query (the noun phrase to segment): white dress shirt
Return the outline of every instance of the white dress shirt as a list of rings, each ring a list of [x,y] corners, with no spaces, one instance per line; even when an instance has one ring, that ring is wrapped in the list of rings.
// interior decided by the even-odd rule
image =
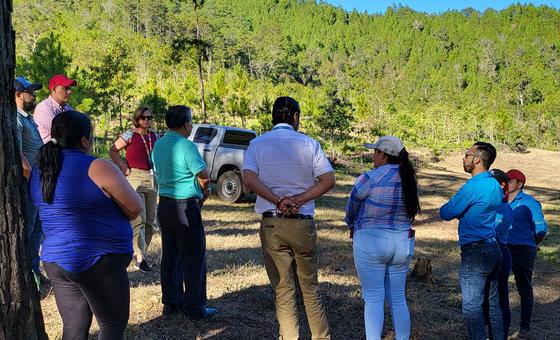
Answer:
[[[243,170],[249,170],[257,174],[258,179],[275,194],[280,197],[297,195],[308,190],[316,182],[316,178],[326,173],[334,171],[319,143],[313,139],[301,133],[296,132],[291,125],[281,123],[276,125],[272,130],[252,140],[247,150],[244,161]],[[270,202],[258,195],[255,207],[255,212],[262,213],[276,210],[275,202]],[[314,201],[309,201],[300,207],[298,213],[313,216],[315,206]]]

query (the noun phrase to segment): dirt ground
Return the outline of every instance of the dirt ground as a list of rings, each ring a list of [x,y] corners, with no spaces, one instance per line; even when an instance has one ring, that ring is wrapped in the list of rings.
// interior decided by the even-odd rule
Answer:
[[[279,337],[273,305],[273,296],[264,268],[258,233],[259,217],[254,213],[251,201],[230,206],[212,198],[207,202],[203,213],[207,234],[208,287],[208,305],[220,309],[219,315],[209,321],[189,321],[180,316],[165,319],[160,316],[162,310],[158,267],[151,273],[130,272],[131,306],[129,325],[126,334],[127,339],[273,339]],[[407,286],[407,296],[412,318],[412,339],[466,339],[466,332],[461,313],[461,295],[458,282],[459,252],[457,244],[457,221],[445,222],[438,219],[438,208],[456,192],[469,176],[462,171],[461,155],[457,154],[418,170],[423,213],[416,225],[417,233],[416,258],[427,257],[431,259],[435,282],[427,283],[410,280]],[[319,276],[333,339],[364,339],[363,303],[360,297],[360,285],[354,268],[351,242],[343,221],[345,204],[354,180],[352,175],[338,173],[336,188],[317,202],[316,218],[318,230]],[[560,217],[560,153],[531,149],[527,154],[500,153],[494,167],[506,170],[514,167],[524,171],[528,178],[526,191],[541,201],[551,232],[539,251],[534,278],[535,302],[532,335],[535,339],[560,339],[560,233],[558,228]],[[62,326],[52,292],[45,291],[42,303],[47,331],[51,339],[61,338]],[[511,333],[517,329],[519,318],[519,301],[514,282],[510,276],[510,298],[513,319]],[[300,325],[302,340],[310,338],[303,307],[300,303]],[[149,257],[156,263],[160,250],[160,239],[156,236],[150,248]],[[394,338],[390,315],[386,313],[385,340]],[[94,321],[91,330],[92,337],[96,339],[98,328]]]

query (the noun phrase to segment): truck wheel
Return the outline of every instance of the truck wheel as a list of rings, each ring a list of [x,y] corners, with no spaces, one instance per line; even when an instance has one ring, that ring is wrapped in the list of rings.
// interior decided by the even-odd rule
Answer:
[[[218,178],[217,185],[217,194],[220,199],[227,202],[236,202],[240,201],[243,197],[243,191],[241,175],[235,171],[226,171]]]

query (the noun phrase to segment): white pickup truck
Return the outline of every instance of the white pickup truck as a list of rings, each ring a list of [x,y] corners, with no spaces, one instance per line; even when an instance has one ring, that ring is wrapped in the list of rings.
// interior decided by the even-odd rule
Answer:
[[[206,163],[210,178],[210,181],[216,183],[217,196],[222,200],[229,202],[237,202],[241,200],[246,193],[250,193],[250,191],[243,183],[241,173],[244,157],[250,141],[256,137],[256,133],[252,130],[223,126],[207,124],[193,124],[192,132],[188,138],[196,144],[201,155]]]

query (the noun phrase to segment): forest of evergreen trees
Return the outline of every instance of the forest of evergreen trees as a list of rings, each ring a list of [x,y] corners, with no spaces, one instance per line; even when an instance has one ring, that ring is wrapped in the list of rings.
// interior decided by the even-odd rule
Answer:
[[[128,124],[126,119],[138,104],[147,104],[159,115],[168,104],[185,104],[194,108],[196,121],[244,126],[261,132],[270,126],[269,111],[276,96],[291,95],[301,103],[303,116],[302,129],[327,145],[334,144],[338,151],[350,151],[377,135],[392,134],[402,137],[407,144],[427,147],[436,152],[463,147],[478,139],[514,146],[518,144],[560,150],[560,11],[546,6],[513,5],[501,11],[487,10],[482,13],[472,9],[449,11],[438,15],[416,12],[408,7],[392,6],[381,15],[353,12],[312,0],[97,0],[14,0],[14,25],[16,30],[17,74],[45,84],[52,74],[64,72],[78,80],[71,104],[96,120],[96,133],[110,136]],[[201,101],[201,83],[204,87],[204,108]]]

